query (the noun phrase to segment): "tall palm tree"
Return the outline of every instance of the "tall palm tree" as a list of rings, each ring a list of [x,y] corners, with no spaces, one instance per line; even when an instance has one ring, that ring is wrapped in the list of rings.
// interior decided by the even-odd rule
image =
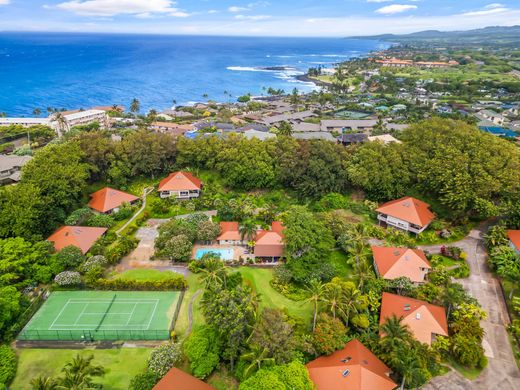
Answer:
[[[257,345],[253,345],[248,353],[242,355],[241,359],[250,363],[244,370],[244,378],[248,378],[255,372],[261,369],[263,367],[261,366],[274,365],[276,359],[269,357],[269,350],[264,347],[263,349]]]
[[[67,121],[64,116],[61,112],[55,112],[53,115],[53,120],[56,124],[56,128],[58,135],[58,137],[61,137],[68,127],[68,125]]]
[[[252,221],[251,220],[247,220],[240,224],[239,226],[239,230],[240,236],[242,241],[247,240],[251,240],[255,238],[256,234],[257,228],[256,224]]]
[[[93,355],[86,357],[76,355],[72,361],[68,362],[62,370],[64,376],[58,379],[58,384],[57,389],[62,390],[69,389],[78,390],[86,390],[95,389],[99,387],[93,380],[96,377],[101,377],[105,375],[105,369],[101,366],[92,365]]]
[[[205,283],[206,288],[211,288],[220,285],[226,286],[227,272],[226,266],[223,261],[215,257],[211,257],[204,261],[204,267],[201,271],[203,275],[202,274],[201,281]]]
[[[353,287],[344,288],[341,303],[342,312],[344,313],[344,318],[346,326],[348,327],[350,318],[355,314],[359,314],[359,310],[361,302],[360,299],[361,291],[356,288],[352,286]]]
[[[313,324],[312,330],[314,331],[316,327],[317,315],[318,310],[319,302],[322,301],[325,293],[325,286],[322,282],[317,279],[312,279],[306,289],[310,296],[304,302],[310,302],[314,305]]]
[[[423,369],[417,357],[414,353],[410,353],[410,350],[402,348],[399,350],[395,351],[397,365],[402,376],[400,390],[404,390],[405,383],[409,383],[413,382],[414,378],[421,375]]]
[[[327,308],[332,314],[335,319],[337,315],[342,315],[342,310],[343,290],[340,284],[330,282],[325,285],[324,290],[325,288],[323,300]]]
[[[41,115],[41,109],[37,108],[36,107],[33,111],[33,114],[38,117]]]
[[[151,109],[148,113],[148,118],[150,122],[154,122],[156,119],[158,115],[158,114],[157,110],[153,109]]]
[[[140,109],[140,101],[136,98],[134,98],[131,102],[130,106],[130,110],[134,115],[138,113]]]
[[[386,319],[385,321],[380,327],[380,332],[384,335],[380,340],[380,344],[385,353],[390,354],[391,356],[395,355],[395,351],[400,347],[404,345],[408,344],[412,337],[411,332],[408,326],[401,323],[403,317],[398,317],[394,315]]]
[[[58,385],[55,379],[51,377],[39,376],[39,377],[32,379],[30,383],[32,390],[57,390],[58,386]]]

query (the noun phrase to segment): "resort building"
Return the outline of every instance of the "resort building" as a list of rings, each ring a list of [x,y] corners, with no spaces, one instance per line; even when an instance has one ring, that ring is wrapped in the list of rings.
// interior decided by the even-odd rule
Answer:
[[[239,222],[220,222],[221,234],[217,238],[219,245],[243,245],[244,243],[241,237],[239,230]]]
[[[169,122],[165,122],[157,121],[152,123],[149,127],[149,129],[160,132],[164,133],[168,133],[174,135],[182,136],[187,132],[193,130],[193,126],[189,124],[185,125]]]
[[[322,120],[320,125],[321,127],[321,131],[328,132],[333,132],[342,133],[347,131],[358,132],[366,132],[371,130],[378,124],[378,120],[367,119],[363,119],[353,120],[348,119],[346,120]]]
[[[380,225],[389,226],[412,233],[418,234],[422,232],[428,227],[435,217],[435,216],[429,209],[429,205],[426,203],[412,197],[403,197],[403,198],[385,203],[376,209],[378,221]]]
[[[69,114],[64,114],[63,117],[65,121],[65,131],[69,131],[72,127],[82,125],[86,125],[91,124],[96,122],[99,123],[101,129],[104,129],[108,127],[108,116],[105,110],[86,110],[84,111],[80,111]],[[55,123],[53,127],[57,127],[59,125]]]
[[[202,182],[189,172],[184,172],[178,171],[171,174],[160,182],[158,189],[161,198],[173,197],[177,199],[190,199],[199,197],[202,189]]]
[[[206,383],[193,376],[188,374],[181,370],[173,366],[166,374],[153,388],[153,390],[214,390],[214,388]]]
[[[0,118],[0,126],[6,126],[17,125],[25,127],[30,127],[34,126],[41,125],[52,127],[50,118]]]
[[[15,183],[20,181],[21,175],[21,168],[33,157],[27,156],[5,155],[0,155],[0,185],[10,184]]]
[[[328,356],[322,356],[310,362],[306,365],[310,378],[314,383],[317,390],[341,390],[345,389],[358,390],[394,390],[398,385],[389,378],[391,370],[357,339],[353,339],[347,343],[343,349],[339,350]]]
[[[390,280],[402,277],[406,277],[416,284],[423,283],[427,274],[432,268],[423,251],[418,249],[399,248],[391,247],[382,247],[372,246],[372,251],[374,262],[374,267],[377,275],[385,279]]]
[[[261,230],[257,231],[256,240],[255,238],[254,256],[257,258],[261,258],[276,261],[284,256],[284,251],[285,247],[284,243],[283,226],[281,222],[276,221],[272,223],[271,230]]]
[[[402,142],[391,135],[389,134],[382,134],[384,135],[374,136],[370,136],[368,137],[368,141],[373,142],[381,142],[384,144],[396,143],[401,144]]]
[[[346,146],[363,143],[368,141],[368,137],[367,134],[361,133],[346,133],[337,137],[337,142],[341,145]]]
[[[510,246],[516,251],[519,256],[520,254],[520,230],[508,230],[507,233],[509,240]]]
[[[55,251],[59,251],[68,246],[75,246],[82,250],[83,254],[87,253],[95,242],[107,231],[107,228],[95,227],[69,226],[63,226],[54,232],[47,240],[54,243]]]
[[[436,336],[448,336],[448,328],[446,314],[444,307],[433,305],[423,301],[407,297],[384,292],[382,298],[380,320],[380,325],[384,324],[388,318],[395,316],[402,319],[402,324],[408,326],[412,334],[418,341],[430,345],[435,340]]]
[[[131,204],[136,202],[140,197],[121,191],[107,187],[106,187],[90,195],[91,199],[88,205],[90,208],[101,213],[111,213],[119,211],[119,208],[125,203]]]

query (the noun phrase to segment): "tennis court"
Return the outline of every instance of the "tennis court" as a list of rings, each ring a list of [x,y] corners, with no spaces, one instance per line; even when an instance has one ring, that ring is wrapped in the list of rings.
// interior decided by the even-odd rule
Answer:
[[[62,292],[53,292],[39,310],[20,333],[18,339],[23,340],[68,340],[85,341],[108,340],[160,340],[169,339],[174,319],[180,305],[180,292],[75,291],[64,291]]]

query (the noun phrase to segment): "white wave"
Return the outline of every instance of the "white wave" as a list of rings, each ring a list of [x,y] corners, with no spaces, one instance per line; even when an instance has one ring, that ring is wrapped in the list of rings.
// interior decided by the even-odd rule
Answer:
[[[233,71],[242,71],[261,72],[266,72],[267,70],[256,67],[252,67],[234,66],[230,66],[226,69]]]

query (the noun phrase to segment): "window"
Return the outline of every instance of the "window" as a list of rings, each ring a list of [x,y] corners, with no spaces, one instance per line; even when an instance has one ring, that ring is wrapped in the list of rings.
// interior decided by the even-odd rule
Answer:
[[[343,371],[342,375],[343,377],[347,377],[349,375],[350,371],[351,370],[345,369],[347,370]]]
[[[349,357],[347,357],[343,359],[342,358],[341,362],[346,363],[347,363],[353,358]]]

